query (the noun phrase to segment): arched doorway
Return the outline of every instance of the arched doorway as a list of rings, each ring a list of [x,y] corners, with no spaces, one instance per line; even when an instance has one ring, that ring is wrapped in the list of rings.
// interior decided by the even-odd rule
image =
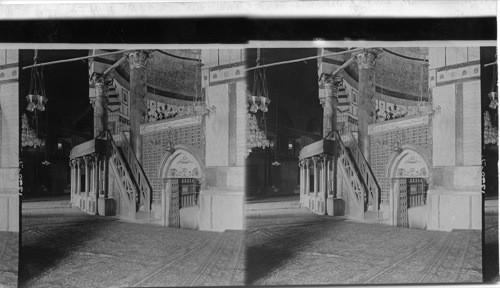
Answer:
[[[159,177],[164,180],[164,187],[162,193],[162,225],[187,229],[198,229],[198,214],[199,210],[198,199],[200,188],[201,171],[202,171],[199,159],[185,147],[180,146],[176,146],[173,150],[167,153],[162,160],[159,169]]]
[[[401,149],[393,155],[392,160],[389,162],[388,177],[391,181],[390,197],[391,217],[392,226],[408,227],[418,229],[426,229],[427,225],[427,194],[429,178],[429,165],[424,153],[417,148],[408,146]]]

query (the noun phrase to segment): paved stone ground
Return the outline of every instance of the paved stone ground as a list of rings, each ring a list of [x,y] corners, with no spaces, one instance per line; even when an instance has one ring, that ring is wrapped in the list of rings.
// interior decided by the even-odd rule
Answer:
[[[492,283],[498,283],[500,279],[499,278],[499,245],[498,236],[499,238],[498,229],[498,198],[494,199],[485,199],[484,216],[484,235],[483,258],[483,277],[485,282]]]
[[[243,231],[227,231],[223,233],[186,230],[123,221],[115,218],[86,215],[75,209],[70,208],[68,199],[53,199],[49,201],[31,201],[23,203],[22,224],[22,250],[20,259],[19,276],[20,287],[146,287],[224,285],[243,285],[244,259],[242,246]]]
[[[15,232],[0,232],[0,287],[17,287],[18,279],[18,263],[19,233]]]
[[[246,201],[247,225],[245,241],[246,257],[246,285],[273,285],[370,284],[482,282],[482,257],[481,252],[482,240],[481,231],[473,230],[456,230],[449,232],[427,231],[348,221],[342,218],[316,215],[298,207],[298,196],[271,198],[269,202],[262,199]]]

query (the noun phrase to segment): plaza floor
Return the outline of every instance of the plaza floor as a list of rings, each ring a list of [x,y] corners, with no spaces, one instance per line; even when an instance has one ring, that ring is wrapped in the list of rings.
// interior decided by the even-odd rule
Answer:
[[[13,287],[17,287],[18,279],[18,269],[19,233],[15,232],[0,232],[0,287],[4,287],[8,288]]]
[[[116,218],[86,215],[75,209],[69,207],[69,199],[49,199],[49,201],[31,201],[23,203],[22,216],[22,250],[20,258],[19,277],[20,287],[156,287],[179,286],[234,286],[243,284],[244,258],[242,246],[243,231],[209,232],[186,230],[123,221]]]
[[[245,239],[246,261],[246,283],[250,285],[285,285],[358,284],[459,283],[475,283],[483,281],[482,268],[482,232],[477,230],[455,230],[451,232],[427,231],[350,221],[343,218],[317,215],[299,207],[298,195],[291,196],[248,200],[246,206],[246,235]]]

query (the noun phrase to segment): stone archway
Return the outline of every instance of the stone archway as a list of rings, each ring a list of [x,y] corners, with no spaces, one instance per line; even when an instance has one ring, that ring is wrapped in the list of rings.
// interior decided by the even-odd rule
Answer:
[[[387,178],[391,180],[390,197],[390,216],[392,225],[420,229],[426,229],[427,224],[426,215],[427,214],[426,197],[430,175],[428,158],[424,150],[414,146],[407,146],[402,148],[393,154],[389,162],[387,172]]]
[[[166,226],[190,229],[197,229],[198,225],[198,207],[197,203],[198,197],[200,179],[202,174],[201,161],[186,146],[176,146],[164,156],[159,166],[158,173],[158,177],[164,180],[164,188],[162,192],[162,223]]]

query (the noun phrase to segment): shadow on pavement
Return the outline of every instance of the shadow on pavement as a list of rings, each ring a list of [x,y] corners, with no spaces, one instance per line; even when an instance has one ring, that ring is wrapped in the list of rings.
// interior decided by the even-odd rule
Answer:
[[[499,281],[499,254],[498,231],[498,213],[485,213],[484,217],[485,223],[484,227],[485,229],[483,236],[484,237],[483,248],[483,282],[494,283]]]
[[[247,217],[247,229],[245,237],[246,270],[245,281],[245,285],[258,285],[258,281],[265,278],[278,268],[283,266],[288,260],[293,259],[298,252],[305,246],[312,242],[316,238],[323,238],[326,234],[326,228],[323,232],[307,233],[297,233],[297,229],[284,229],[277,235],[264,228],[270,225],[277,227],[281,225],[289,227],[292,226],[300,227],[324,224],[327,222],[331,223],[331,230],[339,220],[327,219],[325,217],[317,215],[310,215],[306,218],[301,215],[287,215],[275,215],[267,216]],[[257,223],[260,221],[267,223]]]
[[[78,250],[78,247],[84,245],[86,241],[90,240],[98,233],[99,229],[103,229],[107,226],[103,224],[107,222],[116,221],[116,219],[104,218],[99,219],[98,216],[93,216],[67,209],[60,209],[62,213],[55,213],[45,214],[33,212],[28,215],[23,210],[22,221],[22,243],[19,266],[19,287],[30,287],[33,280],[48,270],[56,266],[63,260],[70,255],[70,251]],[[99,225],[93,225],[92,229],[88,229],[88,224],[92,222]]]

